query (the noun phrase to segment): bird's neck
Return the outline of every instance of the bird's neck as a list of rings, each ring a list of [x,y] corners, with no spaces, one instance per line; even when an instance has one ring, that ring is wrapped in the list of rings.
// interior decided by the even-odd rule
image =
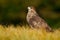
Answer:
[[[33,15],[36,14],[36,11],[33,9],[28,10],[29,13],[27,13]]]
[[[32,17],[37,15],[35,10],[28,10],[27,18],[32,18]]]

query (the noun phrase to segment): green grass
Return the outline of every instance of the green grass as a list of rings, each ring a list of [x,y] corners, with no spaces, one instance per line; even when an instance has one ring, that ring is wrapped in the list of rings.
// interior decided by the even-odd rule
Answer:
[[[27,26],[26,27],[22,26],[22,27],[19,26],[15,27],[12,25],[11,25],[7,27],[3,27],[1,24],[0,26],[0,40],[60,40],[60,30],[58,30],[58,29],[53,32],[47,32],[44,30],[36,29],[32,29]]]

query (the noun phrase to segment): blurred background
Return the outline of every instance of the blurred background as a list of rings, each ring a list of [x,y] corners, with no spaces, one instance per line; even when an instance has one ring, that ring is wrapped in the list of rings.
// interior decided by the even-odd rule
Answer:
[[[26,25],[27,24],[26,19],[27,11],[28,13],[27,7],[30,6],[34,6],[36,9],[39,15],[46,20],[47,23],[53,28],[59,28],[60,26],[60,0],[0,0],[0,24],[7,25],[11,24],[18,25],[16,24],[21,25]]]

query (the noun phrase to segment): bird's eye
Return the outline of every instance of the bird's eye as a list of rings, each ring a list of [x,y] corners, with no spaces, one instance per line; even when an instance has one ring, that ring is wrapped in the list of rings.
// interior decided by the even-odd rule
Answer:
[[[30,7],[31,9],[33,8],[31,7]]]

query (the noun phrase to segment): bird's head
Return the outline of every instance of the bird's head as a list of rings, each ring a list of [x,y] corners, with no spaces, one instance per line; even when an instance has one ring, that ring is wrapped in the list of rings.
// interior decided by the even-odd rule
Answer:
[[[28,11],[32,11],[36,9],[32,6],[28,6]]]

